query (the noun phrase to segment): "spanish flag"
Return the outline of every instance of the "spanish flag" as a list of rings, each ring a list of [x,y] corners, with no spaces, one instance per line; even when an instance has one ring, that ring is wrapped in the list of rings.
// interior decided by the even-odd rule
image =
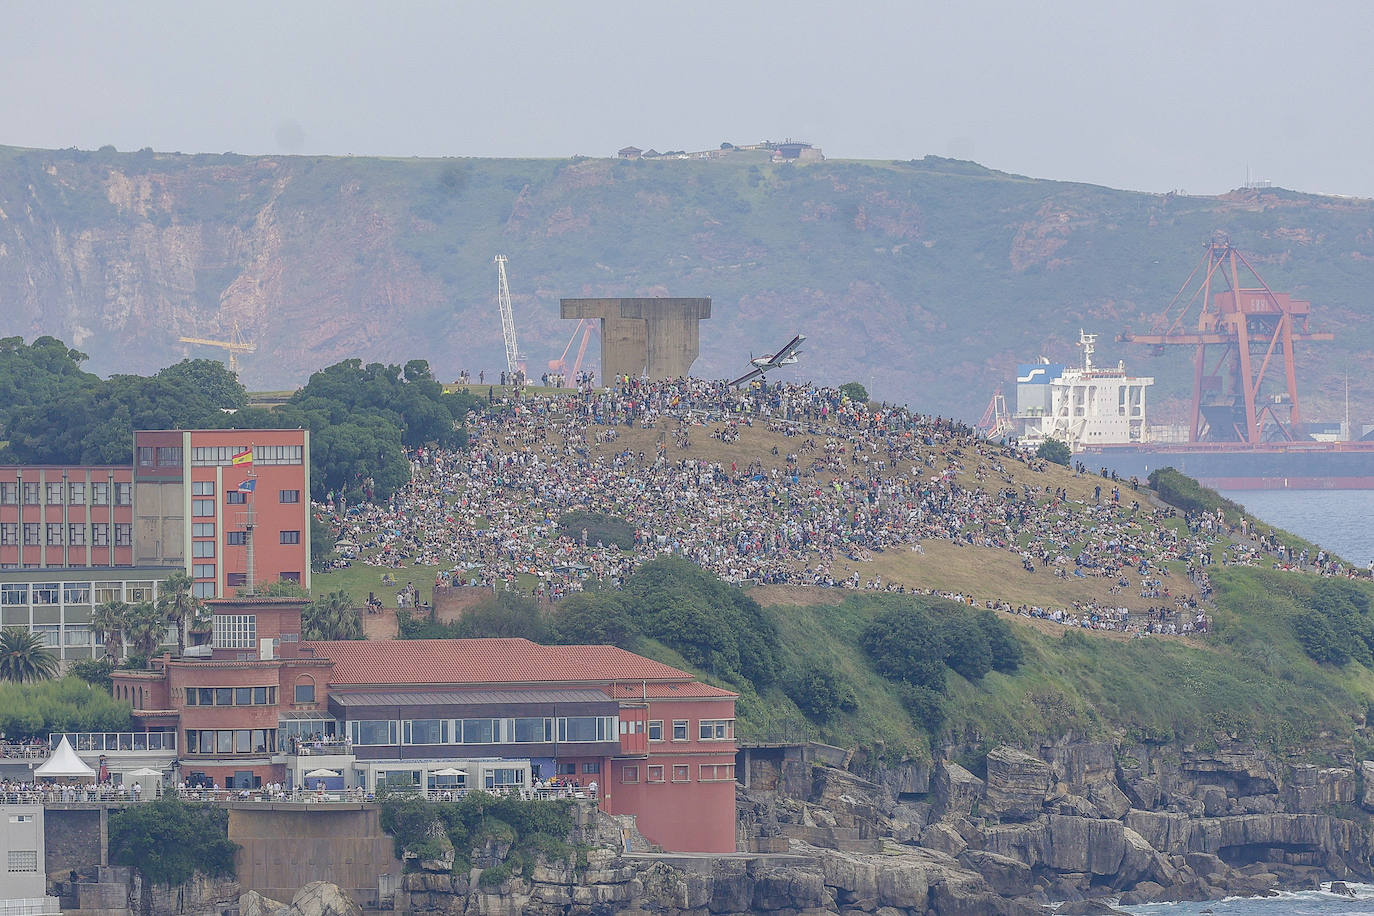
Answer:
[[[253,452],[251,447],[232,455],[231,462],[233,466],[247,465],[251,466],[253,462]]]

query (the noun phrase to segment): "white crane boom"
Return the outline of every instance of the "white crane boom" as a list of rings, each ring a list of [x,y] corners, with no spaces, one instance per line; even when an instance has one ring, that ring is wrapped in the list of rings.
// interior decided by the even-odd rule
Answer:
[[[521,359],[518,350],[509,289],[505,267],[507,258],[503,255],[496,255],[495,260],[498,267],[498,299],[508,372],[513,376],[521,370]]]

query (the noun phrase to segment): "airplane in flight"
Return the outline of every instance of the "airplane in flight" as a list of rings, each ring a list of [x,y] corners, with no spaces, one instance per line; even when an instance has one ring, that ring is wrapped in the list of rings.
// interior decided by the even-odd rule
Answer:
[[[761,376],[765,376],[767,372],[783,366],[796,364],[801,353],[800,346],[807,338],[803,335],[798,334],[777,352],[756,357],[751,357],[750,362],[753,370],[731,382],[733,387],[750,381]]]

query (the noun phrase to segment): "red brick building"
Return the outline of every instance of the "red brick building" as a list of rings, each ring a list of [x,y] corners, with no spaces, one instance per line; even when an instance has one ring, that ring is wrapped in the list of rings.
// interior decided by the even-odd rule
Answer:
[[[256,584],[288,579],[310,588],[309,432],[305,430],[188,430],[135,432],[134,494],[136,562],[149,565],[183,565],[195,582],[195,593],[203,598],[232,595],[251,578]]]
[[[179,732],[181,779],[200,773],[220,786],[247,787],[266,782],[306,785],[305,774],[323,769],[339,772],[329,788],[496,789],[527,786],[554,778],[597,790],[604,811],[634,815],[644,836],[672,851],[726,852],[735,850],[734,693],[695,682],[691,674],[611,646],[541,646],[522,639],[299,642],[299,599],[211,601],[215,619],[213,660],[159,660],[151,672],[115,672],[113,692],[134,702],[136,720],[149,729]]]

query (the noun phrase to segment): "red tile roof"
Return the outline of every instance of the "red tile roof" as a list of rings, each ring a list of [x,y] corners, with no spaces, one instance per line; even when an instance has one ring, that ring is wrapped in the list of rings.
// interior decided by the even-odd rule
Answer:
[[[693,676],[689,673],[630,652],[619,647],[607,645],[579,645],[558,647],[572,657],[598,672],[607,680],[625,679],[672,680],[693,680]]]
[[[692,675],[617,648],[602,646],[542,646],[518,637],[458,640],[320,641],[301,644],[335,663],[329,683],[336,685],[479,685],[529,683],[605,683],[619,679],[692,681]]]
[[[739,698],[736,693],[699,682],[677,683],[651,683],[646,685],[623,683],[616,684],[611,692],[614,699],[621,700],[632,700],[646,696],[650,699],[668,699]]]

